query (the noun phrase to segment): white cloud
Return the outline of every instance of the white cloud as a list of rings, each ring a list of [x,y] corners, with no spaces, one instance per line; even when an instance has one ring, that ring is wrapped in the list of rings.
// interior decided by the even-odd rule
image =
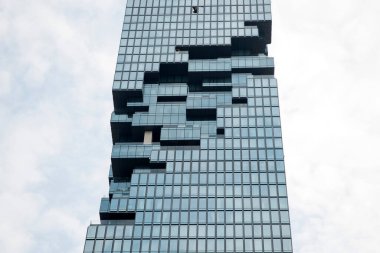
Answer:
[[[110,158],[111,143],[109,125],[109,116],[112,110],[111,86],[118,44],[121,29],[125,2],[78,1],[12,1],[6,0],[2,2],[0,29],[1,39],[0,79],[1,83],[0,100],[0,114],[2,121],[0,128],[0,171],[0,201],[4,207],[0,211],[0,215],[5,218],[0,227],[0,247],[3,252],[78,252],[82,250],[87,226],[91,219],[97,219],[97,215],[100,197],[107,192],[107,177]]]
[[[273,1],[274,11],[273,44],[270,51],[276,58],[279,83],[290,204],[295,252],[376,252],[376,227],[380,226],[380,218],[377,210],[379,205],[376,201],[380,188],[377,182],[380,177],[377,144],[380,139],[378,130],[380,126],[379,117],[380,109],[377,97],[379,92],[377,72],[380,67],[377,46],[380,40],[376,25],[379,21],[380,4],[368,1],[361,2],[349,1],[289,1]]]
[[[0,247],[3,252],[80,252],[84,243],[85,229],[91,219],[96,219],[100,197],[107,192],[107,174],[111,145],[109,116],[112,109],[111,86],[124,9],[125,1],[58,1],[19,1],[3,0],[0,9],[0,117],[3,121],[0,125],[0,201],[5,208],[0,208],[0,214],[4,219],[0,228]],[[290,1],[273,1],[273,43],[270,47],[270,53],[276,60],[279,83],[289,193],[295,252],[309,253],[336,252],[377,252],[376,233],[380,223],[377,200],[380,190],[377,182],[380,177],[377,145],[380,141],[380,107],[378,79],[380,38],[378,32],[380,4],[373,1]]]
[[[0,71],[0,98],[3,97],[7,96],[10,92],[11,88],[11,82],[10,80],[11,78],[9,73],[4,71]]]

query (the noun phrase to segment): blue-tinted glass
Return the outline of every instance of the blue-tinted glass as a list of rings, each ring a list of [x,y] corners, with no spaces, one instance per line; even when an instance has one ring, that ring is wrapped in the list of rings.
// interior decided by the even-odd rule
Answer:
[[[114,145],[111,156],[112,164],[109,175],[110,188],[108,196],[102,199],[100,211],[101,225],[92,225],[88,228],[85,252],[210,252],[292,252],[284,161],[277,82],[274,76],[274,60],[267,56],[267,45],[271,43],[271,20],[270,1],[248,1],[244,0],[204,1],[197,6],[195,1],[181,0],[144,1],[130,0],[127,4],[112,90],[113,94],[114,110],[111,117],[112,136]]]

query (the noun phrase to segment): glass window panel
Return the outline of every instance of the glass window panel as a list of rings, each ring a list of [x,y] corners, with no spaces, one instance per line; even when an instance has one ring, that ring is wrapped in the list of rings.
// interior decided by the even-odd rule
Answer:
[[[234,247],[234,240],[232,239],[226,239],[226,252],[235,252]]]
[[[94,250],[96,252],[102,252],[103,248],[103,240],[96,240]]]
[[[217,243],[216,247],[217,245],[217,252],[224,252],[225,249],[224,244],[225,240],[223,239],[217,239],[216,241]]]
[[[106,226],[98,226],[98,229],[96,238],[104,238],[105,236],[105,232]]]
[[[112,252],[112,248],[113,242],[112,240],[105,240],[104,245],[104,247],[103,252],[107,252],[108,253]]]
[[[262,239],[254,239],[254,244],[255,252],[261,252],[262,250]]]
[[[94,240],[86,240],[85,243],[84,251],[85,253],[89,253],[93,252],[94,242]]]
[[[264,251],[270,251],[268,252],[272,251],[272,247],[271,240],[269,239],[265,239],[263,240],[264,244]]]
[[[283,239],[283,250],[286,252],[288,252],[292,251],[292,247],[291,240],[289,239]]]

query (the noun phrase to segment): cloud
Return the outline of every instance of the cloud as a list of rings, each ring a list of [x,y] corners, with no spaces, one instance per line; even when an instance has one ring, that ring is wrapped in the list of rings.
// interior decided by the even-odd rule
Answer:
[[[376,26],[379,21],[378,13],[380,4],[373,2],[333,1],[301,2],[300,1],[273,1],[274,33],[270,51],[277,63],[276,69],[280,92],[284,145],[286,157],[288,184],[293,233],[294,251],[306,253],[313,252],[376,252],[376,227],[380,227],[377,198],[380,191],[377,181],[380,177],[377,144],[379,140],[379,118],[380,108],[377,96],[380,91],[377,74],[380,65],[377,47],[380,41]]]
[[[0,247],[4,253],[61,252],[80,252],[83,246],[85,231],[90,219],[96,219],[100,197],[107,192],[107,169],[110,161],[111,139],[109,124],[109,116],[112,110],[111,87],[124,10],[125,1],[55,0],[49,1],[3,0],[0,9],[0,115],[2,120],[0,126],[0,201],[4,206],[0,211],[0,215],[4,218],[0,227]],[[270,54],[276,58],[276,73],[279,83],[290,206],[295,252],[309,253],[338,252],[376,252],[377,229],[380,225],[377,199],[380,191],[377,181],[380,177],[377,145],[380,141],[380,107],[378,78],[380,37],[378,31],[380,4],[373,1],[273,1],[273,43],[270,47]]]
[[[4,0],[0,12],[1,56],[0,63],[0,114],[2,121],[0,128],[0,171],[0,200],[4,205],[0,212],[1,217],[5,217],[0,229],[0,247],[3,252],[78,252],[82,250],[87,226],[91,219],[98,219],[97,215],[100,197],[107,192],[107,176],[110,159],[111,141],[109,125],[109,117],[112,110],[111,86],[122,22],[125,2],[78,1],[12,1]]]

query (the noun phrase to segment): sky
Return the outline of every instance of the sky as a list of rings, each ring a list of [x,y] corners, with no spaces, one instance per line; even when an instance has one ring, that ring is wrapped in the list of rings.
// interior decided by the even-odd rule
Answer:
[[[112,82],[126,0],[33,0],[0,0],[0,218],[0,250],[5,253],[21,253],[82,252],[86,228],[92,222],[97,222],[100,198],[108,193],[107,177],[112,145],[109,121],[112,110]],[[380,227],[379,197],[380,191],[380,147],[380,101],[379,96],[380,46],[380,2],[372,0],[323,0],[315,1],[273,0],[273,41],[268,53],[275,58],[279,90],[294,252],[306,253],[377,252],[378,231]]]

